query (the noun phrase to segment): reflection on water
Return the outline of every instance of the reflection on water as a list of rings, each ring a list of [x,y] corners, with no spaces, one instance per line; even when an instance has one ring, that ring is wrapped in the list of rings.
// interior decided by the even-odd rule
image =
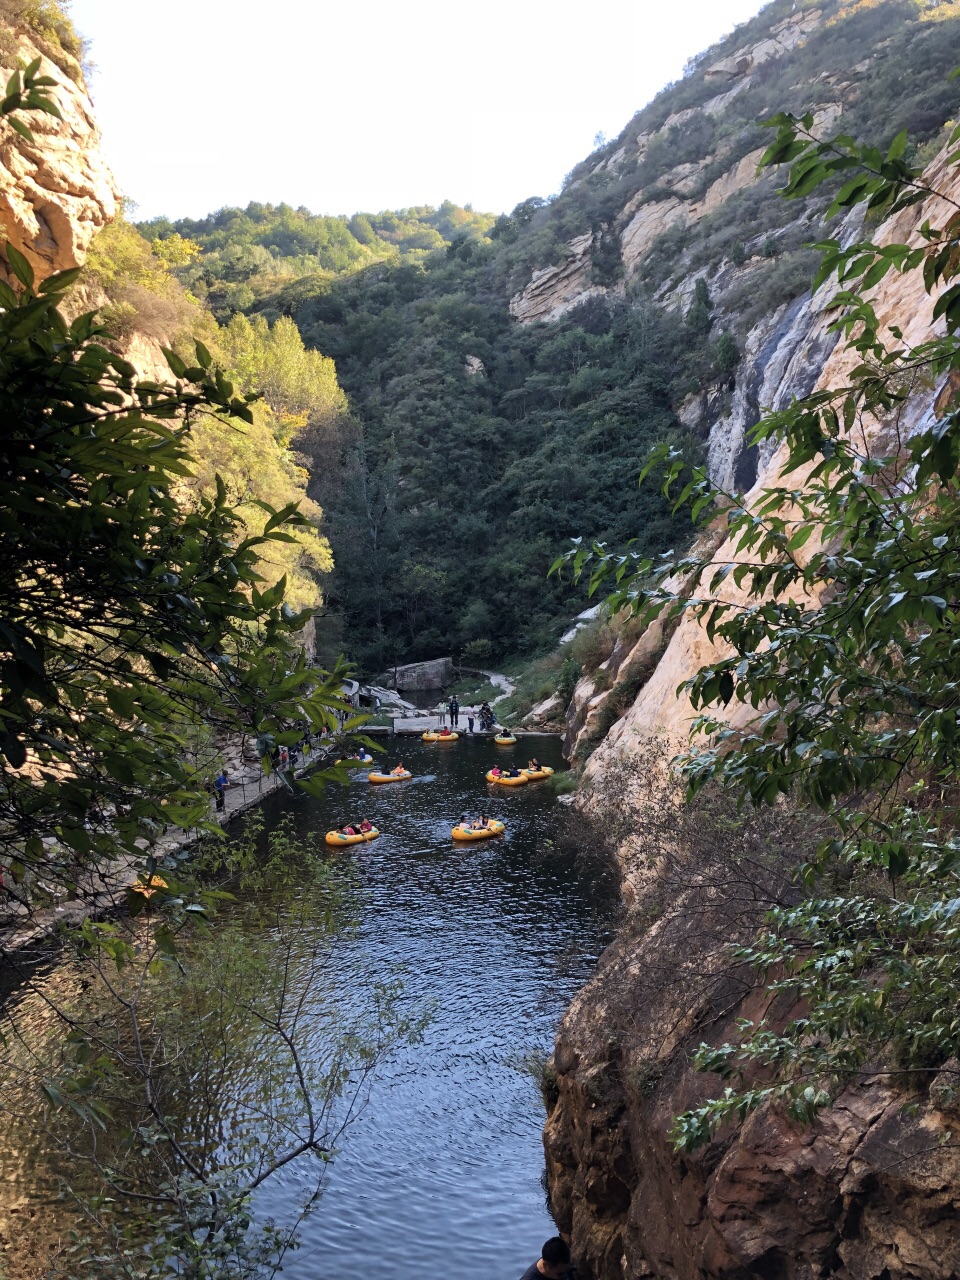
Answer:
[[[388,743],[390,765],[399,753],[416,776],[406,783],[373,788],[359,776],[348,792],[332,792],[321,802],[302,796],[272,800],[264,811],[268,825],[286,811],[301,834],[316,834],[319,853],[325,829],[366,813],[384,834],[378,840],[338,855],[350,858],[359,876],[362,916],[358,935],[334,954],[344,988],[358,971],[404,980],[404,1002],[412,1014],[428,1006],[433,1015],[421,1042],[403,1048],[378,1074],[365,1109],[349,1131],[318,1209],[304,1226],[302,1248],[285,1260],[284,1274],[294,1280],[346,1280],[360,1270],[413,1278],[481,1265],[485,1274],[512,1280],[537,1257],[540,1243],[554,1229],[542,1197],[541,1101],[534,1081],[521,1067],[527,1054],[549,1051],[557,1022],[574,991],[589,975],[602,942],[611,904],[598,899],[570,863],[550,851],[558,809],[549,788],[541,783],[508,790],[488,787],[482,776],[493,760],[512,761],[531,749],[531,740],[506,750],[476,739],[433,748],[407,739]],[[258,1194],[257,1213],[282,1219],[312,1182],[312,1161],[281,1171]],[[450,840],[450,827],[462,811],[483,811],[508,823],[506,837],[459,847]],[[534,740],[543,763],[561,766],[557,739]],[[30,1153],[19,1151],[18,1170],[8,1162],[2,1174],[24,1173]],[[49,1187],[33,1187],[39,1198],[48,1198]]]

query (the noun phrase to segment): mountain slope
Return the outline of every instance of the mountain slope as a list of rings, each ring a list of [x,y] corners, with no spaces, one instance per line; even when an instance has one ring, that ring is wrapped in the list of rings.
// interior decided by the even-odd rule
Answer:
[[[806,392],[833,345],[808,297],[814,255],[804,246],[826,231],[816,221],[823,197],[788,204],[775,197],[775,176],[756,177],[756,161],[769,136],[756,121],[782,108],[813,111],[820,131],[850,129],[882,144],[903,126],[932,154],[942,126],[960,99],[947,74],[960,59],[960,7],[923,0],[776,1],[695,61],[683,79],[660,94],[613,140],[575,168],[553,201],[530,199],[492,224],[479,218],[462,230],[427,210],[411,212],[449,241],[443,250],[384,249],[383,230],[368,218],[378,240],[351,250],[387,255],[371,263],[276,256],[275,232],[250,230],[258,218],[305,228],[311,219],[301,211],[230,211],[198,224],[155,224],[161,244],[175,233],[199,236],[199,255],[178,272],[192,287],[204,288],[222,316],[237,308],[293,317],[308,343],[334,359],[354,412],[334,468],[326,452],[311,465],[313,492],[326,508],[335,561],[330,606],[342,615],[350,647],[368,669],[446,651],[504,655],[537,652],[553,643],[582,601],[544,576],[569,535],[620,543],[633,535],[647,552],[664,551],[685,535],[662,498],[635,489],[633,479],[650,445],[665,439],[692,455],[706,453],[714,476],[730,488],[749,488],[764,462],[744,441],[761,408]],[[359,220],[328,220],[342,235]]]

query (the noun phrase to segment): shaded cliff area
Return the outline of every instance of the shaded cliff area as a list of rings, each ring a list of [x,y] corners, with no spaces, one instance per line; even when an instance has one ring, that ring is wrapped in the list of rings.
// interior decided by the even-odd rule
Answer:
[[[786,1280],[952,1280],[960,1265],[960,1159],[954,1138],[958,1063],[947,1059],[932,1076],[868,1066],[810,1126],[799,1126],[768,1104],[694,1153],[678,1154],[670,1142],[673,1117],[724,1090],[722,1079],[690,1069],[690,1053],[700,1043],[737,1042],[741,1019],[782,1027],[798,1010],[778,1000],[754,971],[733,961],[730,944],[749,942],[769,909],[800,901],[792,868],[803,862],[820,835],[816,820],[781,801],[763,817],[751,816],[712,796],[684,806],[668,762],[685,743],[696,710],[677,686],[726,651],[689,615],[671,629],[655,624],[605,661],[614,674],[640,663],[641,688],[587,760],[577,804],[611,835],[621,867],[628,910],[624,930],[564,1019],[548,1084],[547,1164],[554,1207],[580,1248],[586,1270],[595,1277],[770,1278]],[[890,277],[872,291],[871,301],[883,330],[899,324],[910,349],[943,331],[917,273]],[[888,418],[866,416],[859,424],[869,448],[883,452],[929,426],[950,387],[945,376],[921,381]],[[941,155],[927,171],[937,196],[871,230],[878,244],[922,244],[921,223],[946,219],[960,194],[956,172]],[[859,355],[836,346],[811,381],[820,388],[847,386]],[[571,708],[571,747],[610,692],[582,681]],[[744,558],[718,524],[704,539],[719,564]],[[751,724],[755,709],[733,702],[724,718],[736,727]],[[764,470],[769,483],[782,474],[787,451],[775,446]],[[737,605],[748,598],[732,580],[719,588],[719,598]],[[745,496],[748,507],[760,500],[760,483]],[[805,474],[793,470],[789,484],[802,487]]]

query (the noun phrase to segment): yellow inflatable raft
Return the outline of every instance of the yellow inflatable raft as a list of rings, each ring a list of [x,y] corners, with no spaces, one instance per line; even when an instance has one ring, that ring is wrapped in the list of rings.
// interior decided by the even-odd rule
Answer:
[[[486,828],[478,829],[466,828],[459,825],[452,828],[451,835],[455,841],[469,842],[489,838],[503,833],[505,829],[505,824],[498,820],[491,820]]]
[[[530,779],[525,771],[516,776],[493,775],[492,771],[488,771],[485,776],[488,782],[500,785],[509,786],[515,786],[527,783]]]
[[[411,772],[406,770],[401,773],[396,773],[382,774],[371,771],[368,775],[369,782],[374,783],[385,783],[396,782],[408,779],[413,776]]]
[[[426,731],[421,736],[423,742],[449,742],[456,741],[460,735],[456,732],[452,732],[448,734],[444,734],[432,731]]]
[[[355,768],[365,765],[373,764],[373,757],[368,755],[337,759],[335,765],[345,764],[348,767]]]
[[[501,736],[499,735],[494,738],[494,742],[498,745],[511,745],[515,744],[517,740],[515,736]]]
[[[542,767],[537,770],[524,769],[523,772],[530,780],[540,780],[552,776],[555,771],[552,767]]]
[[[352,845],[373,840],[381,834],[377,828],[372,828],[369,832],[347,835],[339,831],[327,831],[325,838],[326,844],[331,846],[344,845]]]
[[[421,736],[423,742],[435,742],[439,735],[434,731],[426,731]]]

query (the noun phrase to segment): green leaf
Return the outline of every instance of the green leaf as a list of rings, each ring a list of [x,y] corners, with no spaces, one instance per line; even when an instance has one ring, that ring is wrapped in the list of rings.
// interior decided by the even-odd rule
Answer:
[[[104,691],[106,699],[112,711],[117,715],[125,719],[132,719],[135,713],[135,703],[132,689],[116,686],[108,686]]]
[[[32,144],[35,143],[35,138],[32,132],[25,123],[13,115],[7,115],[7,122],[11,128]]]
[[[897,134],[891,143],[887,153],[887,161],[893,161],[899,159],[905,153],[909,140],[908,131],[904,130]]]
[[[11,244],[7,242],[5,248],[6,259],[13,273],[28,290],[32,290],[34,282],[34,275],[33,270],[25,256]]]
[[[64,291],[78,280],[82,273],[82,268],[69,268],[52,275],[42,282],[37,292],[44,295]]]

